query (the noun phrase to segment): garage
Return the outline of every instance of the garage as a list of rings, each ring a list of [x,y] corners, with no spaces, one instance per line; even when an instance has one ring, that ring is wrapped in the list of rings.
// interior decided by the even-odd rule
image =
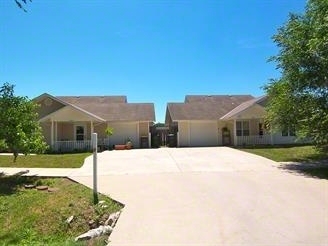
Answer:
[[[138,130],[137,123],[129,123],[131,122],[124,123],[118,122],[120,123],[110,123],[110,126],[114,129],[114,133],[113,134],[110,138],[111,144],[125,144],[128,138],[130,139],[135,147],[139,147],[139,145]]]
[[[215,121],[198,121],[200,122],[191,121],[190,124],[190,146],[218,146],[218,131],[217,122]]]

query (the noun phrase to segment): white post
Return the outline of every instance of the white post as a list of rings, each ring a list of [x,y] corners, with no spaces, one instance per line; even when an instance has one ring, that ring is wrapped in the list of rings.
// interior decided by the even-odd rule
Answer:
[[[58,141],[58,123],[59,122],[55,121],[55,129],[54,140],[57,141]]]
[[[237,146],[237,128],[236,119],[234,119],[234,132],[233,130],[234,134],[234,146]]]
[[[92,139],[93,157],[93,192],[94,204],[97,204],[98,202],[97,182],[97,133],[93,133],[92,135]]]
[[[90,125],[91,137],[94,132],[94,126],[93,121],[90,122]]]
[[[52,148],[54,144],[54,122],[52,118],[51,120],[51,144]]]
[[[271,145],[274,145],[274,141],[273,136],[272,127],[270,124],[270,133]]]

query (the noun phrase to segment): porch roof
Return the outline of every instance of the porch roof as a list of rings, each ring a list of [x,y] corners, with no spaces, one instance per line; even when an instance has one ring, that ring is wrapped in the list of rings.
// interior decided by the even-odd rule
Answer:
[[[259,105],[259,104],[267,99],[267,97],[265,94],[264,96],[258,97],[245,102],[241,104],[226,114],[219,119],[224,120],[232,119],[236,118],[239,115],[246,111],[252,107],[257,106],[260,108],[258,109],[263,109],[263,113],[262,111],[260,116],[263,116],[264,111],[265,111],[263,107]]]
[[[51,120],[52,119],[56,121],[73,121],[71,120],[78,121],[90,121],[101,122],[105,122],[105,120],[97,116],[77,107],[73,105],[67,105],[67,106],[60,109],[47,115],[39,120],[40,122],[45,121]]]

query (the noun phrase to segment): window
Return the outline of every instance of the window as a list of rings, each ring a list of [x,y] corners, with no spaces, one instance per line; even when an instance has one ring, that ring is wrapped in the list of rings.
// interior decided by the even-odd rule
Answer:
[[[236,132],[237,136],[249,136],[249,121],[237,121],[236,124]]]
[[[284,128],[282,131],[282,136],[296,136],[295,129],[294,127],[287,127],[289,128]]]
[[[75,140],[79,141],[83,141],[85,136],[85,126],[77,125],[75,127]]]

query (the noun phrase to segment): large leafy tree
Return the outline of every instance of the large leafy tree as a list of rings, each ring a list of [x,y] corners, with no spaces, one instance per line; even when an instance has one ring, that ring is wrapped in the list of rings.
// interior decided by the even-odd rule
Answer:
[[[33,152],[36,153],[41,153],[45,151],[47,146],[44,140],[41,129],[37,120],[38,115],[36,114],[37,105],[26,97],[16,96],[14,94],[14,86],[6,82],[0,89],[0,148],[7,148],[13,152],[15,162],[19,152],[26,154]]]
[[[281,72],[281,78],[272,80],[264,87],[269,97],[268,110],[268,119],[271,124],[281,129],[289,127],[295,128],[299,137],[310,137],[318,147],[327,149],[328,145],[328,0],[308,0],[304,14],[290,14],[288,21],[279,29],[273,39],[279,49],[278,54],[269,60],[276,62],[278,68]]]

